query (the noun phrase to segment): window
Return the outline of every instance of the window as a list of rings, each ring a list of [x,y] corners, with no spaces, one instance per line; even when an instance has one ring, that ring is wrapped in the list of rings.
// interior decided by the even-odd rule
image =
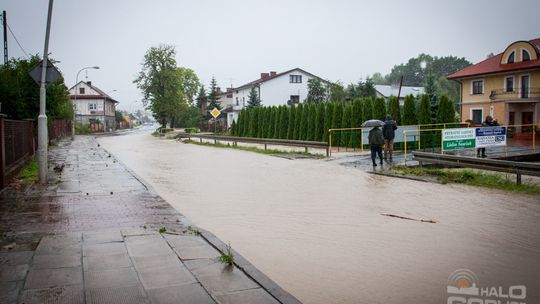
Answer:
[[[527,50],[523,49],[522,50],[522,61],[528,61],[532,58],[530,58],[530,54]]]
[[[302,83],[302,75],[290,75],[290,83]]]
[[[514,78],[512,77],[506,77],[505,80],[505,92],[513,92],[514,90]]]
[[[239,106],[239,99],[240,98],[236,97],[236,106]]]
[[[79,94],[85,94],[85,88],[79,88]]]
[[[515,61],[515,53],[514,51],[508,56],[507,63],[514,63]]]
[[[291,95],[290,98],[290,104],[298,104],[300,100],[300,99],[299,95]]]
[[[472,94],[474,95],[479,94],[483,94],[483,80],[477,80],[472,82]]]
[[[471,119],[473,124],[481,124],[482,122],[483,113],[483,109],[472,109],[471,112]]]
[[[89,110],[97,110],[97,104],[93,103],[90,103],[89,106]]]

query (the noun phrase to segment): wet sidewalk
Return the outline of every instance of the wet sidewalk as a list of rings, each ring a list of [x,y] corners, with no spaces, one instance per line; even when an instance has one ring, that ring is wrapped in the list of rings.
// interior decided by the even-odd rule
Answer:
[[[294,297],[287,293],[235,252],[235,265],[229,267],[217,261],[226,245],[209,232],[197,228],[150,189],[134,174],[98,145],[92,136],[78,136],[74,142],[64,140],[50,150],[50,172],[48,186],[32,186],[23,193],[8,188],[0,194],[0,225],[2,238],[0,242],[0,303],[299,303]]]

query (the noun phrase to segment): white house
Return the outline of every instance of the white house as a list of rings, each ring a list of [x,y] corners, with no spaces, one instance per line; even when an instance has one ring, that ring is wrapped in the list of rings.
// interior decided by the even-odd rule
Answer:
[[[383,85],[374,85],[376,91],[377,97],[382,97],[388,100],[390,96],[398,96],[399,90],[399,86]],[[417,97],[420,95],[424,94],[424,87],[420,87],[402,86],[400,94],[400,105],[403,105],[405,96],[410,95]]]
[[[89,81],[85,82],[81,81],[69,90],[70,98],[74,107],[75,115],[75,123],[85,125],[91,124],[99,126],[95,131],[103,131],[108,132],[116,130],[115,114],[117,101],[112,98],[101,90],[96,87]]]
[[[227,126],[230,127],[233,120],[237,119],[239,113],[243,107],[247,106],[249,94],[252,88],[256,90],[263,106],[273,106],[289,104],[297,104],[304,101],[307,97],[308,93],[308,89],[307,85],[309,80],[315,78],[321,78],[299,68],[295,68],[281,73],[272,72],[266,73],[261,73],[260,78],[236,88],[230,89],[221,95],[220,101],[222,105],[223,113],[227,115]]]

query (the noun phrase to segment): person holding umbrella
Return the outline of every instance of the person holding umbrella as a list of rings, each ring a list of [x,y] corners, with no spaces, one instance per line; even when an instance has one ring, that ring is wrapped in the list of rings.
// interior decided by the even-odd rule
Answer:
[[[376,161],[377,154],[379,156],[381,166],[383,163],[382,151],[382,147],[384,144],[384,140],[383,133],[379,127],[385,124],[379,120],[368,120],[361,125],[364,127],[374,127],[369,131],[368,140],[370,146],[371,156],[372,162],[374,167],[377,166]]]

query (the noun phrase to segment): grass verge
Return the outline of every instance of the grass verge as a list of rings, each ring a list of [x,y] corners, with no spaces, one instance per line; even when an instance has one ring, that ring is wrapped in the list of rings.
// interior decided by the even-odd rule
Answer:
[[[38,163],[36,159],[33,159],[27,163],[19,173],[17,177],[17,179],[21,181],[25,186],[27,186],[38,181],[39,179]]]
[[[204,146],[209,146],[221,148],[225,148],[234,149],[253,152],[270,155],[302,155],[311,157],[316,158],[323,158],[323,155],[306,152],[292,151],[287,151],[271,149],[267,149],[267,150],[256,147],[249,146],[245,146],[233,145],[229,143],[227,144],[219,143],[201,142],[190,140],[184,141],[184,143],[194,144]]]
[[[527,193],[528,194],[540,194],[540,185],[526,184],[517,185],[515,180],[510,180],[499,174],[495,174],[485,173],[468,169],[444,169],[425,166],[422,168],[418,167],[396,166],[392,168],[393,172],[398,174],[405,175],[435,177],[440,183],[455,183],[481,187],[501,189],[506,191]]]

